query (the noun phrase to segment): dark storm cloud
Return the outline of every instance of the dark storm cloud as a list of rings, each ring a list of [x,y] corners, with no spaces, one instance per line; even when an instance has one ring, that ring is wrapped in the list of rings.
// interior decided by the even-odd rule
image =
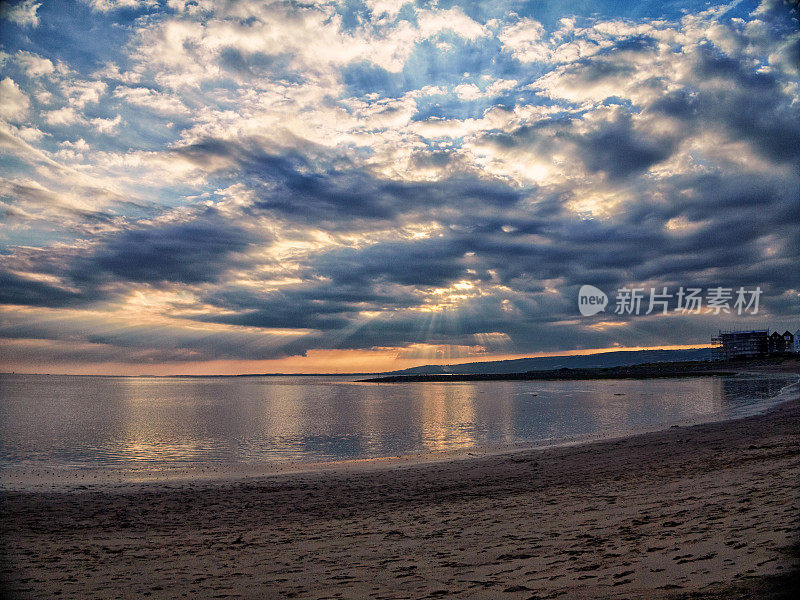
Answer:
[[[316,258],[313,263],[313,270],[324,277],[329,277],[338,283],[349,285],[363,284],[372,281],[388,281],[409,285],[428,286],[443,285],[463,275],[467,265],[464,254],[469,251],[470,245],[465,239],[441,239],[435,238],[412,242],[391,242],[376,244],[363,249],[343,249],[325,253]]]
[[[578,154],[590,172],[602,171],[612,178],[621,178],[645,171],[655,164],[668,158],[674,152],[675,140],[668,138],[656,138],[638,133],[634,130],[630,117],[626,115],[613,122],[605,123],[590,133],[577,138]]]
[[[82,317],[54,319],[38,322],[11,314],[2,314],[0,318],[0,360],[11,362],[39,353],[39,362],[77,361],[108,362],[133,360],[137,362],[154,363],[169,361],[201,361],[219,359],[263,359],[280,358],[305,351],[298,344],[298,338],[274,336],[244,331],[208,331],[201,328],[139,326],[131,323],[110,322]],[[299,337],[311,347],[321,347],[322,337],[313,333]],[[35,340],[57,343],[54,345],[39,344],[35,346],[14,344],[14,340]]]
[[[61,307],[88,304],[113,298],[117,285],[138,284],[197,284],[217,281],[226,271],[239,263],[241,254],[254,240],[265,241],[265,235],[249,233],[237,223],[226,220],[213,210],[206,210],[185,221],[132,225],[128,228],[104,234],[98,242],[87,247],[57,247],[41,250],[19,251],[0,265],[0,303],[33,306]],[[12,271],[43,274],[63,280],[61,286],[18,275]]]
[[[4,304],[49,307],[61,307],[80,304],[85,300],[85,296],[81,293],[63,289],[43,282],[17,276],[11,273],[0,271],[0,304]]]
[[[308,255],[302,266],[305,283],[269,293],[221,287],[201,299],[218,310],[192,318],[201,321],[264,328],[299,328],[322,332],[266,347],[235,343],[222,334],[196,342],[175,338],[202,357],[271,358],[324,347],[353,348],[428,342],[474,344],[473,334],[489,331],[507,331],[520,351],[548,346],[569,335],[584,345],[599,342],[601,334],[555,329],[547,324],[576,318],[572,298],[581,284],[592,283],[609,291],[644,280],[653,285],[763,285],[774,298],[796,282],[795,272],[784,263],[764,261],[763,237],[773,235],[790,243],[777,253],[782,260],[796,250],[798,197],[793,183],[765,177],[709,175],[676,177],[667,185],[668,201],[646,198],[612,220],[584,219],[563,206],[569,196],[533,196],[524,209],[514,205],[506,213],[458,211],[437,238],[378,243],[357,249],[340,249]],[[111,235],[86,253],[69,259],[74,282],[82,283],[81,294],[52,293],[54,303],[81,302],[100,295],[100,283],[210,282],[232,265],[253,234],[211,210],[182,223],[143,226]],[[473,300],[452,317],[406,312],[424,302],[413,290],[447,286],[462,279],[512,286],[513,314],[499,308],[500,297]],[[143,331],[136,335],[97,333],[85,338],[90,343],[171,345]],[[49,292],[40,285],[17,281],[7,288],[20,304],[38,305]],[[679,216],[702,225],[676,236],[665,229],[666,223]],[[543,280],[559,280],[557,298],[543,293]],[[360,311],[386,311],[379,318],[363,320]],[[737,231],[737,244],[730,244],[730,231]],[[59,263],[48,264],[53,273]]]
[[[577,81],[584,84],[589,84],[598,82],[609,79],[616,79],[632,75],[636,72],[636,67],[620,59],[616,52],[617,48],[613,46],[592,58],[585,58],[578,61],[564,71],[565,74],[574,76]],[[610,53],[613,59],[606,58]]]
[[[252,327],[330,330],[342,329],[350,323],[350,319],[342,315],[358,310],[358,303],[339,302],[323,299],[324,294],[322,290],[312,291],[307,295],[285,291],[256,295],[249,292],[232,290],[205,299],[219,307],[235,308],[238,312],[234,314],[211,314],[192,318],[196,320]]]
[[[590,173],[602,173],[614,180],[622,179],[641,174],[652,166],[669,158],[675,151],[679,138],[675,136],[654,136],[636,130],[630,114],[620,113],[610,120],[600,121],[586,133],[576,133],[580,124],[576,118],[563,116],[544,119],[534,124],[524,126],[507,133],[490,133],[485,136],[485,141],[502,148],[532,151],[543,156],[553,153],[569,153],[582,162]]]
[[[291,328],[329,330],[338,330],[347,327],[360,311],[379,310],[392,306],[403,307],[415,305],[419,300],[406,291],[395,288],[381,290],[381,285],[347,285],[340,282],[315,281],[317,282],[283,286],[280,290],[272,292],[257,292],[250,289],[231,287],[203,296],[203,302],[227,311],[236,311],[235,314],[208,314],[201,317],[191,317],[198,320],[228,324],[269,328]]]
[[[148,225],[125,230],[108,237],[87,255],[80,256],[67,273],[76,282],[96,282],[106,280],[117,280],[125,282],[148,283],[173,282],[191,284],[216,281],[232,263],[232,256],[246,249],[253,239],[241,226],[227,221],[211,210],[197,218],[183,222]]]
[[[527,194],[527,190],[468,175],[432,182],[402,182],[379,179],[362,169],[349,164],[326,166],[296,154],[276,154],[265,151],[256,141],[232,142],[211,139],[176,149],[175,153],[201,167],[215,172],[217,176],[246,181],[255,192],[257,199],[251,206],[251,210],[266,212],[298,222],[309,222],[329,228],[353,228],[353,219],[389,221],[402,214],[415,210],[434,210],[445,207],[462,208],[471,205],[500,208],[512,206]]]
[[[356,249],[338,249],[310,255],[303,266],[307,284],[267,295],[233,290],[204,297],[205,302],[235,314],[207,314],[201,320],[262,327],[300,327],[332,332],[352,328],[345,341],[337,336],[336,346],[387,345],[446,339],[460,340],[483,331],[506,331],[518,338],[535,325],[576,317],[572,300],[580,284],[591,283],[610,291],[642,282],[655,286],[763,286],[766,301],[797,285],[796,271],[789,265],[797,252],[798,180],[782,181],[763,176],[706,174],[695,176],[674,176],[655,199],[645,196],[635,206],[611,219],[584,219],[563,207],[564,197],[533,197],[525,210],[509,211],[508,216],[459,213],[436,238],[378,243]],[[424,301],[412,291],[447,286],[462,279],[507,285],[515,291],[511,300],[521,309],[512,315],[498,308],[499,297],[483,300],[479,310],[461,306],[457,317],[434,319],[429,315],[403,313]],[[542,280],[558,280],[558,300],[544,300]],[[359,311],[387,311],[387,315],[360,323]],[[671,230],[667,225],[674,219],[689,219],[686,230]],[[779,243],[770,259],[767,246]],[[731,243],[731,232],[736,232],[736,243]]]
[[[629,52],[633,53],[651,51],[656,50],[658,46],[658,41],[653,37],[645,35],[635,35],[629,37],[623,38],[604,48],[598,52],[598,56],[618,54],[622,52]]]
[[[668,184],[669,201],[663,202],[643,201],[628,217],[646,227],[667,223],[671,218],[683,217],[694,223],[688,231],[662,234],[641,265],[631,264],[631,275],[637,279],[659,278],[666,280],[692,279],[696,282],[732,285],[759,285],[772,288],[775,292],[798,287],[797,271],[790,266],[798,260],[798,218],[800,214],[800,177],[781,179],[754,174],[740,175],[705,174],[697,177],[677,176]]]
[[[389,309],[376,317],[365,319],[350,311],[358,307],[351,305],[325,305],[311,286],[305,290],[281,296],[268,295],[257,301],[261,309],[243,311],[240,320],[227,315],[211,314],[201,318],[205,321],[251,325],[262,327],[301,326],[302,323],[320,326],[321,333],[291,341],[281,346],[282,351],[299,352],[314,348],[330,348],[333,341],[338,349],[354,349],[379,346],[401,346],[412,343],[476,345],[475,334],[491,331],[504,331],[513,320],[515,333],[522,339],[527,332],[544,327],[556,314],[571,314],[572,303],[563,299],[543,298],[521,301],[518,306],[523,310],[510,318],[497,297],[476,298],[452,313],[417,312],[402,309],[419,304],[419,299],[409,295],[404,300],[400,297],[388,297],[369,306],[359,305],[364,311],[370,308]],[[276,324],[270,315],[274,311],[288,320]],[[325,311],[342,311],[331,323],[325,321],[334,315]],[[315,310],[319,310],[319,320],[312,323]],[[320,294],[324,299],[324,288]]]
[[[117,344],[96,344],[65,342],[59,337],[45,338],[49,343],[33,345],[20,345],[11,340],[0,338],[0,362],[5,365],[25,363],[38,366],[41,372],[48,372],[53,365],[68,363],[90,363],[100,365],[110,363],[130,363],[160,365],[166,362],[190,362],[198,359],[198,353],[184,348],[167,349],[155,347],[159,340],[154,336],[149,346],[140,348]],[[203,356],[202,360],[208,360],[207,356]]]
[[[587,133],[576,133],[578,116],[560,116],[504,133],[487,134],[486,139],[507,149],[531,149],[546,154],[568,145],[590,172],[604,173],[612,180],[633,180],[641,198],[610,222],[581,219],[563,208],[564,196],[553,201],[535,197],[523,215],[517,206],[522,194],[514,188],[456,179],[431,183],[390,183],[377,180],[359,170],[342,167],[316,170],[297,156],[274,156],[252,150],[249,144],[224,144],[214,140],[177,150],[206,166],[226,157],[229,171],[246,175],[260,192],[253,209],[267,210],[293,220],[309,220],[329,227],[352,226],[354,219],[388,219],[421,208],[446,227],[443,238],[376,244],[365,248],[336,250],[308,257],[307,275],[329,279],[334,286],[359,286],[366,295],[377,285],[388,283],[415,287],[445,286],[462,278],[487,281],[491,270],[499,282],[522,288],[532,280],[559,279],[569,289],[589,281],[617,287],[636,281],[745,285],[775,280],[775,287],[795,285],[791,271],[776,265],[791,246],[776,249],[779,259],[765,260],[763,254],[770,235],[789,241],[797,237],[786,224],[797,223],[797,179],[715,173],[675,176],[659,187],[636,178],[649,168],[672,157],[682,136],[701,124],[718,123],[731,135],[746,140],[767,156],[779,162],[794,161],[799,149],[797,108],[786,101],[778,75],[757,72],[743,59],[725,56],[710,46],[700,49],[693,63],[698,87],[678,89],[642,110],[647,113],[664,113],[687,122],[687,130],[673,137],[657,137],[635,129],[631,115],[618,110],[612,120],[597,122]],[[314,299],[313,285],[286,310],[276,298],[264,299],[264,307],[252,306],[239,315],[222,317],[226,321],[273,327],[283,323],[339,329],[358,306]],[[587,83],[630,76],[636,67],[624,57],[657,49],[651,38],[628,38],[592,57],[579,61],[567,71]],[[691,226],[685,231],[668,231],[670,219],[687,219]],[[451,153],[433,154],[426,164],[448,165]],[[378,303],[379,309],[410,305],[406,299]],[[723,81],[723,93],[702,83],[711,79]],[[658,90],[663,83],[656,76],[646,84]],[[732,230],[737,232],[737,245],[728,244]],[[492,210],[471,211],[472,206],[488,207]],[[518,326],[506,320],[504,330]],[[525,237],[535,233],[535,243]]]
[[[800,106],[786,95],[785,82],[777,72],[764,72],[746,61],[729,56],[712,47],[701,46],[698,50],[694,68],[694,77],[701,82],[711,79],[721,81],[716,87],[699,85],[692,89],[684,88],[671,92],[653,103],[651,109],[685,121],[687,127],[707,126],[712,123],[721,126],[731,138],[744,140],[768,159],[781,163],[789,162],[800,166]]]
[[[245,54],[239,49],[231,45],[220,50],[219,57],[219,63],[221,68],[236,76],[244,78],[255,78],[270,74],[277,80],[286,83],[301,81],[302,77],[291,69],[291,54],[283,54],[269,55],[259,52]]]

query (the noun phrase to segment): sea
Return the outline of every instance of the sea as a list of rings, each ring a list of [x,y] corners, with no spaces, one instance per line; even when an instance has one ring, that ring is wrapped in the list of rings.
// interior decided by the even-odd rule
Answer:
[[[213,465],[217,469],[238,465],[295,464],[380,458],[483,448],[505,448],[520,445],[550,446],[601,438],[618,437],[680,425],[734,419],[767,410],[798,389],[796,375],[748,375],[635,380],[364,383],[353,377],[309,376],[181,377],[122,377],[0,374],[0,479],[29,470],[79,471],[89,469],[145,472]]]

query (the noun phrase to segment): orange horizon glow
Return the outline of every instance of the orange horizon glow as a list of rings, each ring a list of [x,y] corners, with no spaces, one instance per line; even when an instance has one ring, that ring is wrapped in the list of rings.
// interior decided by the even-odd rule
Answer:
[[[427,365],[450,365],[530,358],[565,356],[577,356],[622,351],[665,350],[681,350],[709,348],[714,344],[696,344],[649,346],[615,346],[604,348],[566,350],[523,354],[486,354],[456,357],[427,357],[403,358],[404,348],[385,348],[373,350],[310,350],[306,355],[259,361],[245,360],[219,360],[198,362],[166,363],[148,365],[131,363],[63,363],[59,365],[16,365],[7,363],[3,371],[24,374],[97,375],[148,376],[194,375],[293,374],[329,375],[358,373],[373,374]]]

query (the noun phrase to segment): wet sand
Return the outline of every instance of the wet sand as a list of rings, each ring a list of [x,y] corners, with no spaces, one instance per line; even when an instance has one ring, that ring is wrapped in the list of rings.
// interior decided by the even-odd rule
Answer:
[[[800,545],[800,401],[792,400],[763,415],[735,421],[676,428],[624,439],[573,446],[368,469],[346,468],[259,478],[97,486],[69,492],[1,492],[2,577],[4,597],[19,598],[595,598],[794,598],[797,592]]]

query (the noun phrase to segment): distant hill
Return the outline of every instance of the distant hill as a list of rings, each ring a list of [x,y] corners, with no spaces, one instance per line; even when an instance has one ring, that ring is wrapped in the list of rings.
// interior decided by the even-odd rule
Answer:
[[[699,348],[686,350],[663,350],[619,351],[573,356],[568,355],[560,356],[529,358],[510,360],[468,363],[456,365],[428,365],[384,373],[383,375],[453,374],[502,373],[519,373],[538,370],[549,370],[563,368],[577,369],[594,368],[605,368],[659,362],[703,361],[711,360],[711,348]]]

